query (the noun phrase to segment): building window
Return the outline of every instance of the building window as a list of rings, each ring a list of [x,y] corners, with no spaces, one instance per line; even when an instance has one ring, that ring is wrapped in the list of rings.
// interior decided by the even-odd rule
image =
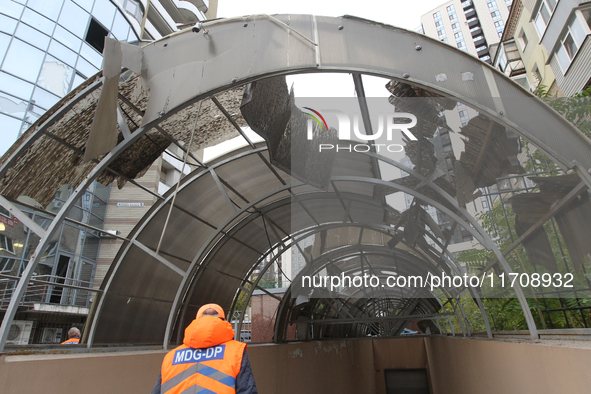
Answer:
[[[462,126],[464,126],[468,124],[470,118],[467,110],[463,110],[459,111],[459,114]]]
[[[526,50],[525,49],[528,43],[528,40],[526,35],[523,29],[522,28],[518,36],[518,41],[522,52]]]
[[[455,32],[460,30],[460,26],[458,22],[454,23],[453,22],[452,27],[453,31]]]
[[[575,17],[567,27],[560,39],[560,44],[556,53],[556,55],[564,74],[567,70],[578,51],[585,38],[587,33],[576,13]]]
[[[99,23],[92,17],[85,39],[85,41],[100,53],[102,53],[104,48],[105,42],[105,38],[108,34],[108,31]]]
[[[7,258],[1,258],[0,261],[0,272],[8,272],[12,271],[13,268],[16,260],[15,259]]]
[[[503,33],[504,28],[504,24],[503,20],[497,20],[499,21],[495,21],[494,24],[499,36],[499,38],[501,38]]]
[[[448,15],[451,22],[458,21],[457,16],[454,5],[451,5],[447,7],[447,9]]]
[[[10,219],[11,217],[11,215],[9,211],[2,206],[0,204],[0,215],[4,216]]]
[[[7,237],[4,235],[0,234],[0,250],[4,250],[10,253],[15,254],[14,250],[13,241],[11,238]]]
[[[492,19],[495,20],[500,19],[501,17],[501,15],[499,11],[493,11],[491,14]]]
[[[532,72],[534,78],[535,84],[535,86],[537,86],[541,83],[542,79],[542,77],[541,73],[537,64],[535,64],[533,69]]]
[[[538,33],[540,37],[542,37],[548,24],[554,10],[556,6],[557,0],[542,0],[540,4],[538,9],[534,12],[534,16],[535,26]]]
[[[495,0],[488,0],[487,3],[488,7],[490,11],[497,10],[498,8],[498,7]]]

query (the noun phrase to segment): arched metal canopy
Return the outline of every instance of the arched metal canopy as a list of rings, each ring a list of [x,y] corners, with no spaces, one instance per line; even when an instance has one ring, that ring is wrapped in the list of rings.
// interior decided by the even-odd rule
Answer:
[[[328,18],[305,15],[259,15],[205,22],[206,32],[182,31],[141,48],[111,42],[105,55],[105,77],[96,76],[65,98],[28,130],[2,159],[0,171],[4,197],[15,199],[24,194],[46,200],[63,182],[78,185],[47,230],[39,230],[41,240],[18,285],[0,329],[2,347],[18,305],[44,249],[65,216],[84,190],[96,179],[131,181],[164,149],[155,149],[143,156],[146,135],[157,136],[164,147],[179,140],[187,147],[199,102],[210,97],[233,127],[201,129],[194,137],[198,147],[206,147],[239,131],[242,120],[231,115],[238,103],[225,93],[246,83],[281,74],[320,72],[341,72],[372,75],[400,80],[466,103],[496,122],[514,131],[553,158],[563,169],[575,169],[589,187],[591,183],[586,169],[591,167],[591,143],[582,133],[539,100],[495,70],[463,52],[424,35],[353,17]],[[334,209],[335,201],[351,201],[345,213],[360,216],[350,222],[383,226],[384,207],[376,207],[370,196],[374,185],[383,182],[370,173],[365,175],[333,174],[333,181],[356,184],[359,191],[323,196],[306,206],[310,191],[270,164],[266,150],[251,143],[251,148],[198,169],[184,179],[178,193],[170,192],[159,200],[126,241],[114,263],[95,312],[88,338],[89,346],[95,343],[167,343],[200,303],[216,300],[228,308],[242,282],[261,256],[290,236],[290,229],[304,229],[343,219],[343,208]],[[420,179],[441,198],[439,202],[403,186],[394,187],[442,210],[492,250],[506,270],[510,270],[499,250],[478,224],[448,193],[410,168],[402,169]],[[82,164],[81,156],[92,148],[85,143],[97,102],[102,124],[114,126],[101,132],[118,136],[117,145],[98,158]],[[51,165],[61,168],[54,173],[36,153],[46,151],[67,152],[64,158]],[[159,239],[173,196],[175,201],[161,248]],[[527,306],[524,310],[532,336],[537,336],[535,324]],[[294,227],[293,207],[300,209],[303,222]],[[128,120],[117,122],[117,110],[129,113]],[[369,163],[371,155],[358,155],[356,163]],[[523,307],[526,303],[520,288],[515,288]],[[34,179],[45,178],[45,184],[37,187]],[[220,104],[215,95],[230,99]],[[129,69],[120,78],[119,67]],[[281,204],[295,199],[296,204]],[[263,230],[268,224],[274,231]]]

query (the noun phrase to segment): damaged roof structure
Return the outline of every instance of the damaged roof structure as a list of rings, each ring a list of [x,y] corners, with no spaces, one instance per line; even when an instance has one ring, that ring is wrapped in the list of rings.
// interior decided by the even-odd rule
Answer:
[[[377,276],[462,273],[448,247],[456,226],[469,234],[496,257],[486,266],[513,272],[502,251],[467,208],[482,188],[495,184],[498,178],[526,172],[519,160],[518,135],[556,162],[565,176],[530,179],[539,185],[539,193],[516,194],[511,200],[516,214],[515,229],[520,238],[511,251],[522,242],[532,263],[556,272],[555,262],[537,258],[534,252],[546,241],[539,229],[554,214],[561,230],[575,238],[567,246],[577,267],[583,268],[588,251],[577,235],[588,229],[589,202],[591,143],[587,137],[539,100],[484,63],[441,42],[416,33],[349,16],[335,18],[306,15],[255,15],[205,22],[199,34],[186,29],[140,48],[107,40],[104,70],[69,94],[25,132],[0,161],[1,198],[18,218],[19,210],[10,202],[26,195],[46,207],[62,183],[76,188],[47,229],[37,229],[41,239],[19,282],[0,328],[1,347],[6,341],[9,326],[35,268],[61,220],[91,182],[132,184],[171,143],[179,147],[195,169],[159,199],[127,238],[113,262],[91,314],[83,340],[89,347],[107,344],[175,344],[201,304],[215,302],[232,312],[241,293],[250,297],[259,284],[251,274],[305,237],[314,236],[318,242],[303,252],[310,275],[325,270],[336,275],[368,269]],[[363,292],[350,288],[337,297],[329,293],[311,294],[304,303],[286,293],[280,303],[274,330],[274,341],[289,340],[288,327],[295,326],[298,340],[373,335],[399,335],[410,320],[420,321],[432,334],[443,331],[437,321],[456,319],[465,336],[471,332],[459,299],[463,290],[478,304],[489,336],[492,330],[478,292],[471,289],[445,289],[438,293],[410,287]],[[310,148],[305,114],[296,106],[284,75],[311,72],[339,72],[352,74],[362,115],[367,113],[361,75],[386,77],[390,103],[395,111],[415,114],[419,122],[411,131],[417,140],[404,140],[405,165],[373,151],[322,155]],[[461,101],[480,113],[461,129],[462,155],[440,155],[433,142],[440,130],[449,128],[441,114]],[[240,135],[247,141],[247,146],[203,164],[193,152]],[[537,327],[520,284],[512,289],[521,305],[531,336],[537,338]],[[312,126],[320,142],[338,144],[336,130]],[[388,197],[398,192],[412,197],[412,204],[404,209],[388,204]],[[444,227],[426,211],[432,206],[454,224]],[[253,143],[242,130],[246,125],[262,136],[266,143]],[[386,180],[380,169],[384,164],[399,170],[400,176]],[[447,157],[450,171],[441,171]],[[365,115],[365,130],[372,129]]]

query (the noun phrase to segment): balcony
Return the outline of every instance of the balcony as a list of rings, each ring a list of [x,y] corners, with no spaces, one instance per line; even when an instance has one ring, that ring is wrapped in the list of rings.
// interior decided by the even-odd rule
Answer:
[[[477,26],[480,26],[480,22],[478,18],[477,17],[473,17],[471,18],[467,18],[467,22],[466,22],[470,28],[473,28]]]
[[[470,30],[472,37],[475,37],[483,34],[483,30],[482,30],[481,26],[478,25],[470,29]]]
[[[462,8],[465,9],[471,6],[472,5],[472,1],[465,1],[460,4],[462,4]]]
[[[471,8],[464,11],[466,18],[469,19],[473,17],[476,17],[476,12],[474,8]]]
[[[522,75],[526,73],[526,70],[523,62],[520,58],[519,60],[513,61],[507,64],[507,65],[504,71],[504,74],[510,78],[511,78]]]
[[[33,276],[28,285],[22,301],[21,306],[34,310],[38,309],[38,305],[53,305],[57,307],[71,307],[88,308],[90,305],[90,301],[98,290],[93,289],[93,283],[89,282],[48,275]],[[0,274],[0,310],[6,310],[17,284],[19,277],[4,274]]]
[[[483,35],[473,38],[473,40],[475,47],[487,46],[486,40],[485,39]]]

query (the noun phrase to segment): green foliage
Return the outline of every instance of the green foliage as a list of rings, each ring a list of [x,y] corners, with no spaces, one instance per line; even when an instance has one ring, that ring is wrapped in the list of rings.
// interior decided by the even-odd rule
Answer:
[[[584,90],[569,97],[560,97],[550,94],[547,87],[543,85],[539,85],[533,93],[540,98],[583,132],[586,136],[591,136],[591,86]]]
[[[525,288],[528,305],[539,329],[543,327],[538,308],[549,311],[543,315],[547,328],[586,327],[585,321],[591,321],[591,309],[583,309],[591,306],[591,296],[588,292],[578,293],[576,299],[574,292],[569,293],[569,298],[558,298],[534,297],[532,288]],[[528,329],[521,306],[510,289],[502,291],[489,287],[486,280],[481,294],[493,331],[518,330]],[[546,86],[539,85],[534,93],[591,139],[591,87],[570,97],[559,97],[550,94]],[[483,212],[477,215],[478,221],[493,238],[500,250],[504,250],[512,244],[517,237],[514,228],[514,215],[509,207],[505,206],[505,213],[498,199],[488,212]],[[541,152],[524,141],[524,148],[532,160],[525,164],[525,169],[528,174],[543,170],[545,176],[557,175],[562,173],[557,165]],[[464,264],[473,273],[478,273],[496,258],[493,253],[484,249],[471,249],[458,253],[458,263]],[[539,266],[534,268],[530,263],[524,248],[520,246],[505,257],[514,272],[545,273],[544,269]],[[570,258],[559,233],[552,226],[552,222],[546,222],[545,227],[556,261],[560,263],[570,262]],[[462,299],[462,304],[473,331],[485,331],[480,311],[473,298]],[[574,288],[588,288],[587,279],[591,279],[590,274],[575,274]],[[572,272],[563,264],[558,264],[561,273]],[[494,271],[488,270],[487,277]],[[570,310],[552,311],[565,308]]]

